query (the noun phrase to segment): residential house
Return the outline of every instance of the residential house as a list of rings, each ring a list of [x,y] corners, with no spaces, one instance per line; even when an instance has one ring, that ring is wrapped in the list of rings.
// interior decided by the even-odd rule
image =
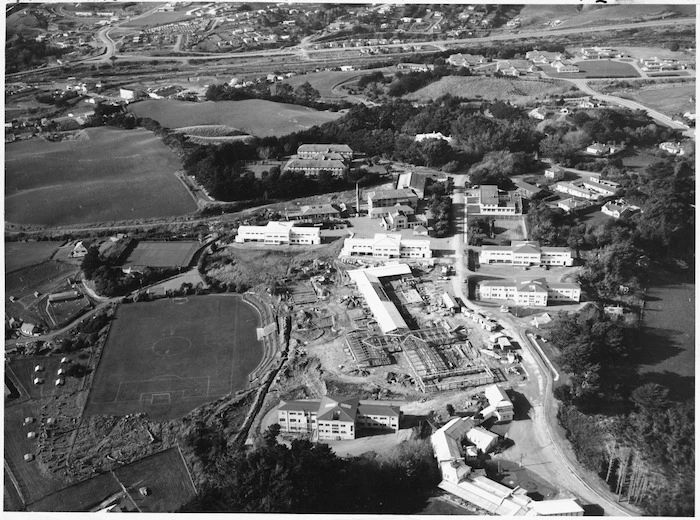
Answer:
[[[601,211],[605,214],[613,218],[618,219],[622,217],[626,217],[630,215],[635,211],[639,210],[639,207],[630,205],[625,203],[620,199],[614,201],[610,201],[601,207]]]
[[[313,440],[350,440],[355,439],[358,430],[381,430],[398,432],[401,412],[399,407],[368,401],[361,401],[356,397],[344,397],[327,395],[320,399],[282,401],[278,407],[278,422],[283,432],[296,433],[310,433]]]
[[[618,191],[620,187],[619,183],[590,175],[589,179],[581,182],[582,187],[586,188],[606,197],[615,195]]]
[[[429,180],[436,182],[443,182],[447,181],[447,175],[440,173],[427,173],[408,171],[400,174],[397,180],[396,189],[412,189],[420,199],[425,198],[425,190]]]
[[[477,449],[483,453],[488,453],[498,442],[499,437],[498,435],[483,428],[478,426],[469,430],[466,435],[467,439],[475,445]]]
[[[585,59],[606,59],[622,57],[623,55],[622,53],[612,48],[602,47],[596,46],[594,47],[583,47],[580,52],[581,56]]]
[[[538,107],[528,112],[527,116],[533,119],[542,120],[544,120],[549,115],[549,111],[543,107]]]
[[[479,55],[465,54],[459,53],[457,54],[450,55],[446,61],[451,65],[456,67],[460,67],[471,68],[483,64],[487,63],[489,61],[483,56]]]
[[[478,291],[481,299],[511,300],[518,306],[546,307],[549,301],[580,302],[580,285],[572,283],[549,283],[543,278],[538,279],[526,279],[521,281],[511,280],[491,280],[483,281],[478,284]]]
[[[432,257],[432,251],[429,240],[403,239],[400,234],[390,234],[376,233],[373,238],[359,238],[352,236],[345,239],[343,248],[340,253],[340,257],[367,257],[377,259],[427,259]]]
[[[600,156],[613,155],[620,152],[625,148],[623,144],[618,145],[616,144],[602,144],[597,142],[586,147],[586,153],[596,156]]]
[[[496,66],[496,70],[504,75],[516,76],[516,77],[536,70],[534,66],[527,60],[498,60]]]
[[[250,226],[242,225],[238,228],[238,232],[235,239],[236,243],[255,242],[261,242],[265,244],[276,245],[317,245],[321,243],[320,232],[320,228],[316,227],[301,227],[297,226],[292,222],[281,222],[271,221],[265,226]]]
[[[434,132],[430,133],[417,134],[414,139],[415,142],[420,142],[427,139],[439,139],[447,141],[450,145],[453,141],[453,138],[450,136],[446,136],[439,132]]]
[[[526,53],[526,58],[532,62],[537,65],[547,65],[553,63],[557,61],[561,61],[564,57],[563,53],[557,52],[541,51],[537,50],[533,50]]]
[[[404,188],[405,189],[383,190],[372,191],[367,194],[368,210],[371,217],[377,218],[380,216],[372,213],[374,208],[395,206],[397,204],[409,206],[416,210],[418,203],[418,195],[410,189]]]
[[[427,217],[424,215],[415,215],[412,209],[409,211],[399,210],[391,211],[382,217],[381,226],[388,231],[398,231],[404,229],[412,229],[418,226],[428,226]]]
[[[497,185],[482,185],[479,190],[479,202],[480,214],[505,215],[518,215],[522,214],[522,205],[521,196],[515,192],[499,192]]]
[[[92,245],[90,241],[81,240],[77,242],[73,248],[70,255],[71,258],[82,258],[86,256],[88,252],[88,250]]]
[[[685,151],[680,142],[664,142],[659,145],[660,149],[665,151],[668,153],[675,155],[684,155]]]
[[[490,405],[480,412],[484,420],[495,416],[498,422],[508,422],[513,420],[514,416],[514,407],[504,388],[494,384],[488,386],[484,389],[484,393]]]
[[[488,245],[482,246],[479,256],[479,263],[484,265],[489,264],[498,264],[522,266],[572,266],[574,259],[573,251],[567,247],[554,247],[540,246],[539,242],[535,241],[512,241],[511,246],[496,246]]]
[[[566,170],[558,165],[555,165],[545,170],[544,174],[545,178],[550,179],[556,181],[560,180],[564,178],[566,174]]]

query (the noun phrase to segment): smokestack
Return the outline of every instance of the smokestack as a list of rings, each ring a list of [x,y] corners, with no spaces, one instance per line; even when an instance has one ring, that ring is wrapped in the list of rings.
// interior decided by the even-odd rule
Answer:
[[[360,211],[360,197],[359,182],[356,182],[356,213],[359,217]]]

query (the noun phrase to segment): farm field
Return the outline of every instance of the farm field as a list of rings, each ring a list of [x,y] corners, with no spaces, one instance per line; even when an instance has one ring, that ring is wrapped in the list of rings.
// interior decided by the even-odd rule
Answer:
[[[78,139],[53,143],[37,139],[18,142],[7,146],[5,159],[6,177],[5,205],[7,221],[22,224],[47,225],[67,225],[81,223],[184,215],[197,209],[194,200],[174,174],[181,166],[177,156],[151,132],[142,129],[124,130],[104,127],[81,130]]]
[[[695,112],[695,102],[690,99],[695,96],[696,88],[695,81],[687,83],[681,84],[668,84],[664,85],[660,88],[654,88],[632,89],[624,91],[624,95],[646,106],[669,116],[679,112],[683,113],[687,111]]]
[[[224,125],[237,128],[246,133],[260,137],[284,135],[337,119],[341,116],[342,112],[317,111],[303,106],[254,99],[250,100],[194,103],[174,100],[149,100],[130,104],[130,110],[137,117],[148,117],[157,121],[163,126],[170,128],[177,128],[202,125]]]
[[[48,260],[63,242],[57,241],[38,241],[36,242],[5,242],[5,272],[8,273],[38,264]]]
[[[54,384],[57,377],[57,373],[58,369],[66,369],[68,365],[60,363],[62,356],[42,356],[36,357],[14,359],[10,364],[11,368],[31,399],[39,399],[45,397],[55,397],[65,393],[70,393],[78,391],[81,384],[81,380],[74,377],[64,377],[65,383],[62,387]],[[37,365],[41,365],[45,369],[38,373],[38,377],[44,379],[44,383],[39,385],[33,384],[33,380],[36,375],[33,368]]]
[[[125,267],[134,266],[165,267],[184,267],[188,265],[201,244],[197,242],[188,241],[158,242],[140,241],[131,253],[124,264]]]
[[[656,282],[647,289],[642,332],[640,339],[642,351],[637,360],[643,382],[655,382],[666,386],[671,389],[672,396],[676,398],[689,398],[694,395],[695,353],[695,284],[686,279],[684,275],[665,272],[654,272],[653,277]]]
[[[564,5],[530,4],[524,7],[518,16],[521,19],[522,27],[532,26],[535,25],[540,26],[547,22],[551,22],[558,19],[562,21],[579,15],[578,6],[572,4]]]
[[[104,500],[125,488],[130,491],[129,496],[142,512],[166,512],[175,510],[194,496],[195,492],[187,470],[177,448],[171,448],[117,468],[112,472],[102,474],[60,490],[32,504],[27,508],[31,511],[84,511],[94,507]],[[140,495],[137,490],[140,486],[145,486],[152,491],[148,496]]]
[[[681,60],[692,59],[682,51],[671,51],[670,49],[662,47],[639,47],[615,46],[616,49],[636,59],[640,59],[656,57],[660,59],[674,59]]]
[[[153,419],[166,420],[180,417],[202,404],[244,388],[248,383],[248,376],[262,360],[262,345],[257,339],[256,329],[260,323],[258,312],[241,298],[233,295],[208,295],[187,298],[163,299],[153,302],[121,305],[117,310],[102,357],[96,371],[85,411],[87,415],[109,414],[116,415],[145,412]]]
[[[581,72],[575,73],[558,73],[555,69],[548,65],[539,66],[549,76],[553,78],[569,78],[573,79],[592,78],[626,78],[639,77],[641,76],[631,64],[608,60],[584,60],[575,63]]]
[[[157,12],[141,18],[127,22],[122,25],[125,27],[138,27],[162,25],[176,22],[184,20],[192,20],[197,18],[192,15],[186,15],[184,11],[181,12],[175,11],[173,12]]]
[[[543,97],[550,94],[563,94],[575,88],[564,82],[550,82],[534,80],[511,80],[500,78],[447,76],[413,93],[406,95],[406,99],[418,101],[434,100],[446,94],[468,98],[474,98],[481,97],[485,99],[508,99],[519,104]]]
[[[46,289],[60,278],[79,271],[78,267],[54,261],[48,261],[40,264],[5,274],[5,289],[6,295],[14,296],[18,299],[31,294],[36,291],[44,293],[48,292]]]

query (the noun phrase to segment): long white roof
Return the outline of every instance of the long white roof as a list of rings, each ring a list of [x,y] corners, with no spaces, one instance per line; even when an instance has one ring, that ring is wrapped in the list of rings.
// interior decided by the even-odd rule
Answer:
[[[402,328],[408,329],[408,326],[396,307],[387,297],[382,287],[377,285],[377,279],[387,276],[392,276],[406,274],[411,274],[410,266],[404,264],[396,264],[375,268],[348,271],[348,274],[355,283],[365,299],[381,329],[384,334]]]

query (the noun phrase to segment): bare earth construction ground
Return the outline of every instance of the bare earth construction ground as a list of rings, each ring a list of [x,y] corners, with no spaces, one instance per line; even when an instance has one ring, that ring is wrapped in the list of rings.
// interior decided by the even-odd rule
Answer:
[[[209,295],[186,298],[166,299],[153,302],[122,305],[117,311],[103,355],[98,366],[86,409],[86,415],[105,414],[123,415],[131,413],[145,412],[154,419],[168,420],[182,416],[199,405],[245,387],[250,373],[262,360],[262,346],[257,339],[256,328],[260,326],[258,311],[235,295]]]
[[[57,142],[34,139],[12,143],[6,147],[5,167],[6,171],[6,220],[15,223],[41,225],[65,225],[89,222],[161,217],[188,214],[196,209],[195,201],[174,174],[181,166],[176,155],[151,132],[142,129],[126,130],[106,128],[89,128],[80,132],[84,138]]]

